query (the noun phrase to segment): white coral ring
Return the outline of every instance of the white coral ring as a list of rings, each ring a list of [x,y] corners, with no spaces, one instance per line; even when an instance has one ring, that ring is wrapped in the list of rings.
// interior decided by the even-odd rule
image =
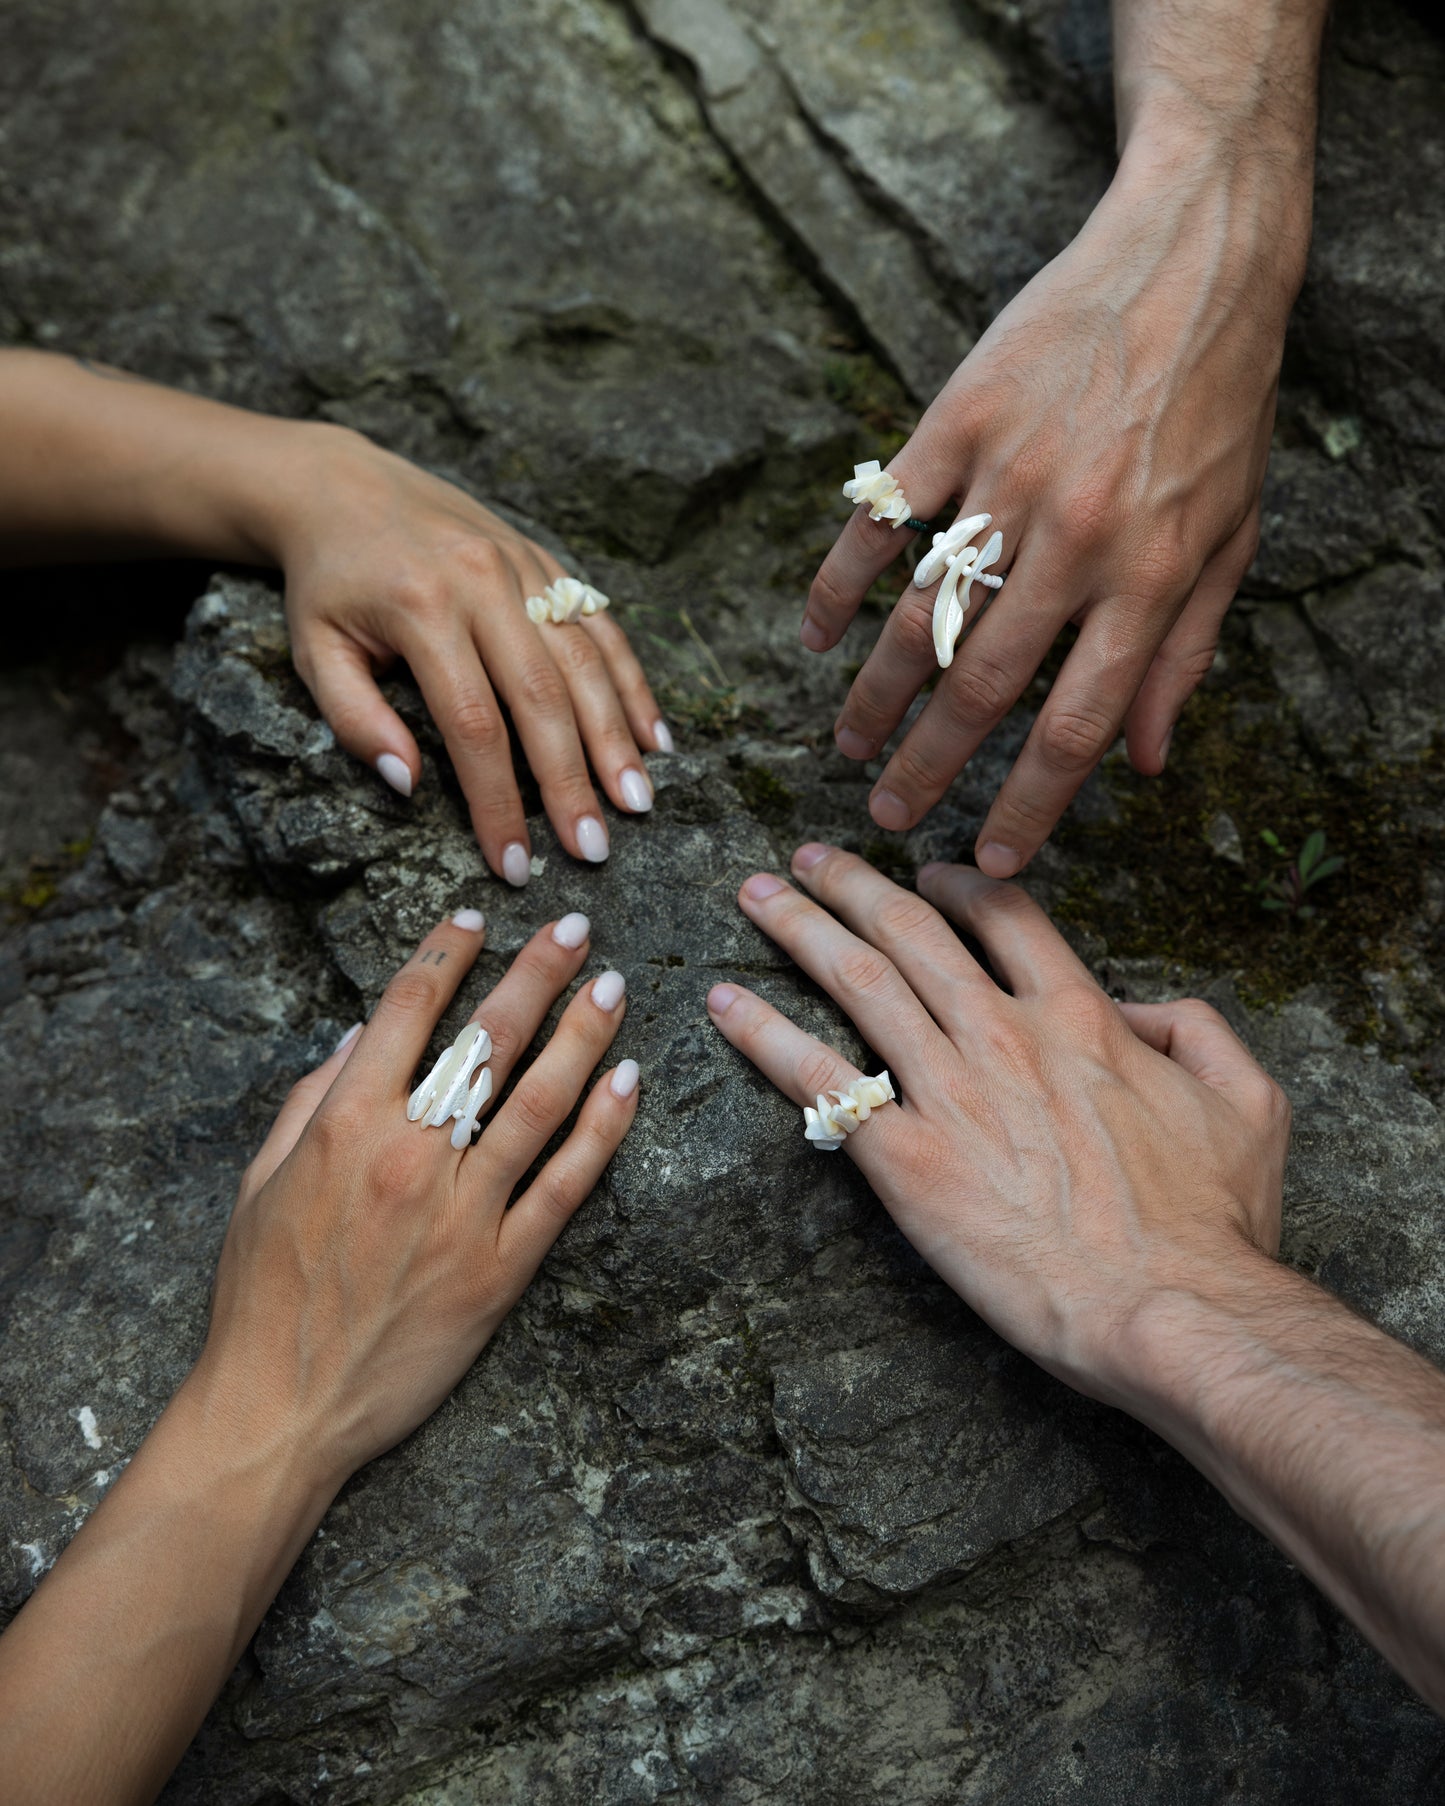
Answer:
[[[407,1108],[408,1121],[420,1121],[423,1127],[443,1127],[449,1119],[455,1124],[450,1137],[452,1147],[459,1152],[468,1147],[493,1088],[492,1074],[486,1064],[493,1047],[488,1031],[479,1024],[468,1023],[411,1096]],[[470,1082],[472,1073],[477,1066],[483,1067],[474,1084]]]
[[[567,624],[606,610],[610,607],[610,598],[592,586],[572,577],[562,577],[550,584],[541,595],[526,598],[525,607],[529,618],[535,623]]]
[[[817,1095],[815,1107],[804,1107],[804,1134],[817,1151],[835,1151],[880,1105],[897,1098],[889,1073],[885,1070],[874,1077],[861,1076],[847,1089]]]
[[[990,513],[960,517],[948,531],[934,535],[931,549],[919,560],[914,573],[915,586],[926,588],[943,576],[933,613],[933,636],[935,652],[940,669],[951,665],[969,603],[971,587],[975,581],[995,590],[1005,581],[1002,574],[987,573],[987,567],[996,561],[1002,549],[1002,532],[995,531],[980,549],[967,543],[992,523]]]
[[[843,495],[857,506],[866,506],[873,521],[887,520],[895,530],[913,522],[912,510],[903,491],[893,476],[882,469],[877,459],[854,466],[854,477],[842,486]]]

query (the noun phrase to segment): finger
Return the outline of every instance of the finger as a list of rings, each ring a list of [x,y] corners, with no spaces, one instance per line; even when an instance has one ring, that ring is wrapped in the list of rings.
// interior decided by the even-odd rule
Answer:
[[[1136,1037],[1205,1084],[1225,1092],[1256,1089],[1267,1076],[1221,1014],[1201,1000],[1191,998],[1152,1004],[1122,1003],[1117,1006]]]
[[[247,1169],[241,1186],[242,1196],[250,1195],[260,1189],[288,1156],[356,1046],[363,1025],[357,1022],[341,1037],[331,1055],[317,1067],[297,1081],[290,1091],[265,1140]]]
[[[838,642],[872,583],[915,536],[906,529],[870,519],[867,507],[856,506],[819,570],[810,589],[800,636],[803,645],[813,651],[827,650]],[[925,414],[913,436],[886,468],[898,481],[916,518],[931,520],[951,497],[962,494],[966,477],[966,448],[952,424],[952,415],[940,408],[941,396]]]
[[[387,986],[360,1038],[346,1073],[347,1090],[368,1086],[377,1098],[406,1097],[412,1089],[414,1073],[441,1016],[482,948],[485,923],[481,911],[467,908],[431,932]]]
[[[591,1194],[635,1118],[639,1099],[637,1062],[626,1059],[610,1073],[600,1077],[582,1109],[572,1132],[533,1183],[502,1216],[498,1237],[501,1260],[519,1291],[528,1283],[568,1220]]]
[[[1006,542],[998,563],[1010,572],[1008,585],[992,603],[987,589],[973,588],[966,623],[972,628],[949,670],[940,676],[929,709],[956,685],[967,731],[978,727],[969,754],[1023,690],[1069,611],[1064,603],[1050,611],[1024,606],[1032,596],[1050,596],[1058,586],[1052,560],[1023,541],[1023,506],[1009,506],[999,525]],[[875,757],[900,724],[924,683],[938,670],[932,623],[942,577],[924,589],[911,582],[894,605],[874,648],[855,679],[835,725],[835,739],[844,755],[858,760]],[[974,678],[965,671],[966,656],[981,639],[984,656],[976,676],[985,686],[982,696],[974,694]],[[962,505],[962,514],[987,511],[971,492]],[[950,764],[943,788],[966,760],[966,754]],[[990,659],[1002,668],[993,674]]]
[[[977,1016],[981,997],[997,994],[997,987],[964,947],[952,927],[927,901],[891,882],[860,857],[817,843],[811,843],[796,850],[791,869],[808,890],[852,930],[888,956],[920,1001],[951,1036],[957,1038]]]
[[[948,1046],[936,1024],[886,955],[855,935],[817,905],[770,874],[760,873],[747,880],[738,894],[744,912],[832,997],[891,1068],[906,1063],[911,1067],[932,1047],[942,1054]]]
[[[720,1031],[781,1092],[800,1107],[813,1105],[818,1095],[849,1088],[860,1075],[858,1069],[823,1042],[805,1032],[769,1004],[743,988],[725,984],[712,987],[707,999],[708,1014]]]
[[[566,684],[580,735],[593,769],[615,806],[630,813],[646,813],[652,808],[653,794],[650,779],[601,649],[582,622],[552,627],[548,646]]]
[[[404,649],[432,717],[440,729],[467,802],[474,833],[489,867],[515,884],[523,865],[530,866],[530,840],[513,768],[509,738],[493,688],[470,640],[456,636],[440,646],[433,642],[414,642]]]
[[[541,792],[544,807],[561,841],[572,856],[597,864],[608,857],[609,843],[599,803],[587,774],[587,765],[572,698],[555,656],[554,636],[570,630],[553,624],[536,625],[519,609],[514,613],[479,618],[475,626],[486,663],[509,707],[529,765]]]
[[[373,767],[394,790],[409,798],[421,776],[421,758],[413,735],[383,697],[375,681],[370,656],[346,635],[325,629],[312,640],[297,643],[295,661],[298,670],[339,743],[354,756]]]
[[[889,760],[870,797],[870,814],[887,831],[902,831],[917,822],[939,798],[1024,691],[1075,604],[1071,591],[1057,580],[1049,555],[1024,550],[1004,590],[960,647],[950,667],[942,673],[923,710]],[[890,679],[881,672],[877,683],[894,682],[892,693],[875,692],[885,713],[900,701],[901,669]],[[930,663],[934,662],[930,606],[927,624]]]
[[[572,1112],[587,1080],[615,1036],[625,1014],[625,982],[621,974],[610,970],[584,985],[568,1006],[547,1047],[516,1085],[503,1107],[496,1113],[462,1169],[473,1174],[474,1183],[510,1191]]]
[[[1207,563],[1190,598],[1158,650],[1126,718],[1126,743],[1131,764],[1144,775],[1156,776],[1164,770],[1174,729],[1189,697],[1212,668],[1222,623],[1258,545],[1258,516],[1252,516],[1224,547]]]
[[[1010,878],[1024,867],[1048,837],[1074,795],[1117,738],[1124,719],[1167,628],[1163,620],[1152,626],[1143,611],[1114,604],[1093,610],[1068,655],[1014,765],[992,805],[977,839],[975,856],[982,871],[995,878]]]
[[[672,737],[654,697],[642,666],[621,626],[605,612],[583,620],[582,626],[599,647],[637,744],[665,754],[674,750]]]
[[[1097,990],[1093,977],[1042,910],[1021,888],[990,879],[971,867],[931,863],[920,870],[917,880],[919,893],[980,942],[993,969],[1016,997],[1027,997],[1070,984],[1084,983]]]
[[[522,1055],[535,1039],[551,1007],[577,976],[589,952],[590,925],[586,916],[576,912],[544,926],[527,942],[493,990],[478,1005],[470,1019],[486,1028],[493,1046],[489,1061],[492,1071],[494,1097],[499,1095]]]

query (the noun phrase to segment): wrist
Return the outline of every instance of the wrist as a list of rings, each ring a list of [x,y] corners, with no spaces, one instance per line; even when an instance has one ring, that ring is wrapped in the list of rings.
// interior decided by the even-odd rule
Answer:
[[[363,435],[332,423],[257,416],[251,419],[251,433],[241,452],[245,465],[244,475],[232,483],[235,535],[250,548],[253,561],[268,564],[284,571],[307,518],[314,518],[317,498],[332,486],[338,469],[355,459],[360,448],[368,444]]]

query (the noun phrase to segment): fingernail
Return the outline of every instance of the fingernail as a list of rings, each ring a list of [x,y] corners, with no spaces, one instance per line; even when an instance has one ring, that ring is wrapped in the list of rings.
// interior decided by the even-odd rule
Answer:
[[[656,750],[666,754],[672,754],[675,749],[672,735],[666,723],[659,718],[653,725],[653,739]]]
[[[1172,741],[1174,729],[1172,725],[1167,732],[1160,746],[1158,756],[1161,772],[1166,764]]]
[[[1015,875],[1023,863],[1021,853],[1001,843],[990,841],[985,843],[978,849],[977,858],[978,867],[987,876],[997,879],[1008,879]]]
[[[413,790],[413,779],[408,765],[397,755],[390,753],[383,753],[376,759],[376,769],[385,782],[404,797],[410,797]]]
[[[613,1074],[610,1083],[610,1088],[615,1096],[622,1100],[630,1097],[636,1089],[640,1078],[640,1070],[636,1060],[627,1059],[621,1062]]]
[[[624,976],[616,970],[607,970],[592,982],[591,999],[598,1008],[608,1013],[616,1008],[624,995],[626,984]]]
[[[944,862],[930,861],[919,869],[916,876],[916,884],[921,886],[935,875],[945,869]]]
[[[349,1044],[361,1032],[362,1022],[357,1022],[347,1029],[336,1044],[333,1053],[339,1052]]]
[[[796,869],[804,871],[810,870],[826,857],[831,849],[827,845],[820,843],[809,843],[798,848],[793,855],[793,865]]]
[[[580,819],[577,824],[577,840],[582,855],[588,862],[599,863],[605,861],[609,853],[608,837],[602,823],[596,818],[588,816]]]
[[[713,1015],[723,1015],[731,1008],[738,995],[737,989],[728,985],[723,984],[712,987],[707,998],[707,1008]]]
[[[560,945],[570,950],[575,950],[583,945],[590,933],[590,922],[587,916],[579,912],[571,912],[556,923],[553,930],[553,939]]]
[[[800,633],[800,640],[804,647],[813,651],[821,651],[827,648],[828,637],[823,627],[809,617],[804,621]]]
[[[846,757],[857,760],[865,760],[872,757],[876,749],[876,743],[849,726],[841,726],[835,730],[835,742],[839,749]]]
[[[621,773],[620,784],[624,804],[630,811],[640,813],[650,811],[653,805],[652,792],[643,774],[635,768],[627,768]]]
[[[452,919],[452,925],[470,932],[478,932],[485,926],[484,914],[480,910],[468,908],[457,912]]]
[[[743,887],[744,892],[751,900],[762,901],[782,891],[785,887],[781,881],[771,874],[759,874],[750,878]]]
[[[519,888],[527,884],[531,874],[531,865],[529,856],[525,847],[521,842],[511,842],[504,847],[501,860],[503,876],[508,883]]]
[[[902,798],[888,788],[875,790],[870,800],[870,813],[877,824],[890,831],[902,831],[910,825],[910,811]]]

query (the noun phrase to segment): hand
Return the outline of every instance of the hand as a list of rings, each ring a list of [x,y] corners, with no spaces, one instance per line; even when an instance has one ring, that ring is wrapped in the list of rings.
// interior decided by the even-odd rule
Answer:
[[[549,1043],[468,1152],[454,1152],[447,1129],[425,1129],[405,1116],[414,1075],[440,1017],[481,948],[480,919],[472,911],[433,932],[388,987],[368,1025],[296,1086],[243,1180],[217,1273],[209,1338],[185,1390],[205,1400],[205,1417],[226,1422],[228,1441],[247,1448],[284,1446],[335,1484],[421,1423],[451,1391],[525,1287],[565,1223],[594,1187],[637,1112],[637,1066],[628,1060],[593,1088],[571,1133],[510,1208],[512,1192],[576,1106],[587,1079],[613,1039],[624,1015],[622,979],[616,972],[594,979],[573,997]],[[588,953],[586,918],[574,915],[538,931],[472,1016],[491,1032],[494,1094],[499,1094],[555,1001],[576,976]]]
[[[793,874],[825,908],[765,873],[749,879],[738,896],[743,911],[837,1001],[890,1072],[901,1101],[880,1108],[844,1144],[906,1236],[949,1285],[1008,1339],[1079,1390],[1128,1404],[1134,1379],[1117,1362],[1119,1334],[1150,1299],[1176,1288],[1214,1289],[1277,1250],[1288,1102],[1215,1011],[1199,1001],[1115,1006],[1025,893],[964,867],[932,865],[919,874],[920,897],[901,890],[854,855],[810,844],[794,854]],[[721,1032],[800,1107],[856,1078],[854,1067],[749,992],[726,984],[709,994],[708,1011]],[[979,940],[1001,984],[985,974],[944,918],[945,914]]]
[[[413,736],[378,690],[374,677],[399,655],[406,659],[446,744],[470,807],[475,834],[490,868],[518,887],[529,879],[531,849],[500,704],[509,711],[558,837],[573,856],[596,862],[608,857],[607,834],[587,770],[588,759],[616,807],[637,814],[652,808],[652,788],[639,747],[670,752],[671,739],[638,661],[617,621],[606,612],[566,626],[530,622],[523,602],[565,573],[554,558],[455,487],[352,434],[328,427],[307,429],[309,472],[289,480],[270,548],[283,568],[296,667],[341,743],[408,796],[421,774],[420,756]]]
[[[976,841],[978,867],[1000,879],[1020,871],[1047,838],[1080,785],[1125,726],[1130,760],[1144,774],[1160,773],[1182,705],[1210,667],[1222,619],[1255,552],[1286,318],[1302,275],[1310,192],[1230,147],[1181,154],[1142,135],[1131,142],[1114,184],[1076,241],[1017,296],[979,341],[889,467],[922,519],[989,512],[1003,535],[1006,583],[973,624],[871,793],[872,817],[887,830],[908,829],[928,810],[1025,690],[1066,622],[1081,630]],[[936,588],[905,591],[850,692],[835,728],[839,749],[856,760],[876,757],[937,665],[930,624]],[[913,537],[856,509],[813,582],[801,639],[817,651],[835,645],[874,579]]]

